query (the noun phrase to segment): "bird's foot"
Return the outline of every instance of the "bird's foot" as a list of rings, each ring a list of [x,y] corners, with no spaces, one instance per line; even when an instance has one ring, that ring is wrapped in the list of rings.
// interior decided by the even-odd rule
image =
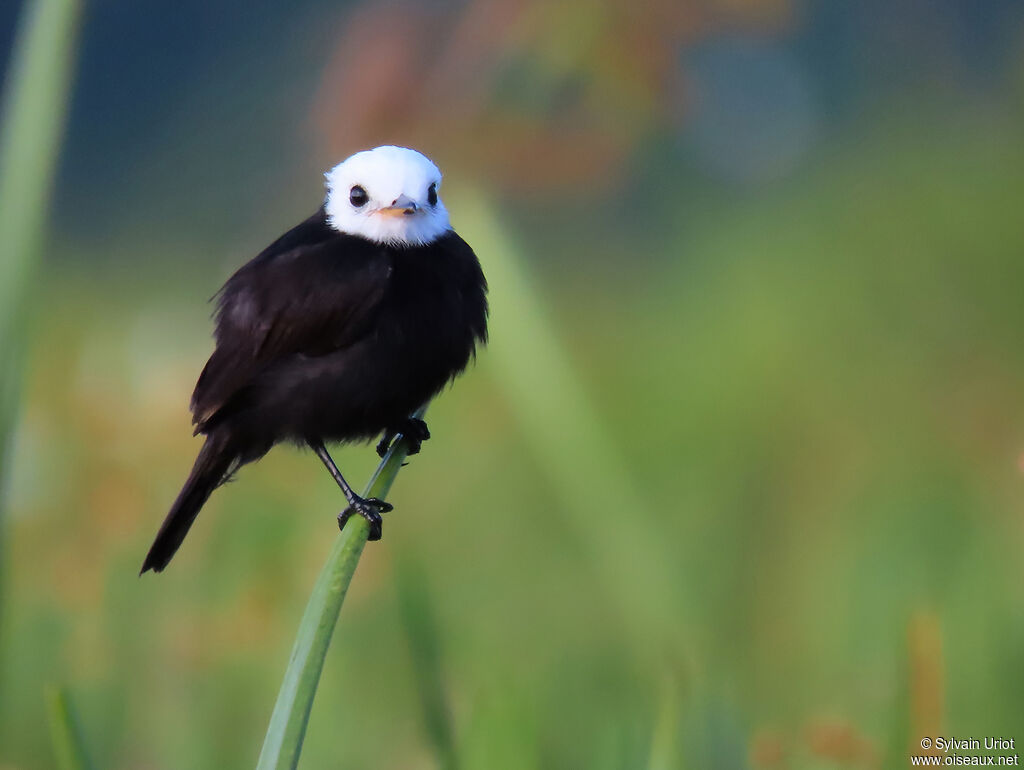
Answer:
[[[407,441],[409,445],[408,455],[413,455],[419,453],[422,442],[430,439],[430,433],[424,420],[413,418],[408,418],[402,426],[400,432]]]
[[[400,434],[405,438],[409,445],[408,455],[416,454],[420,451],[422,442],[430,438],[430,434],[425,421],[414,418],[407,418],[405,421],[394,427],[387,429],[376,448],[378,455],[383,458],[389,450],[396,436]]]
[[[368,521],[369,527],[368,541],[376,541],[382,538],[382,519],[381,514],[393,511],[393,505],[377,498],[358,498],[351,504],[338,515],[339,530],[343,530],[348,519],[355,513],[360,515]]]

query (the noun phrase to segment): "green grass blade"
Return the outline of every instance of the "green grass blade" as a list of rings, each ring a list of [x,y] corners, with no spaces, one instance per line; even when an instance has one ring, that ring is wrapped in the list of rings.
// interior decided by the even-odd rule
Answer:
[[[36,264],[40,261],[45,223],[67,109],[80,7],[78,0],[30,0],[25,3],[7,71],[0,108],[0,243],[4,244],[0,252],[0,596],[6,574],[4,517],[19,400],[27,342],[29,297]]]
[[[297,766],[313,702],[330,642],[343,602],[368,536],[368,524],[361,516],[352,516],[337,539],[317,580],[300,624],[289,662],[270,721],[258,762],[258,770],[280,770]],[[404,438],[395,443],[377,468],[366,489],[365,496],[385,498],[408,453],[408,445]],[[423,418],[425,406],[413,416]]]
[[[89,759],[85,750],[81,727],[71,703],[66,689],[62,687],[52,686],[47,689],[47,702],[52,742],[58,770],[91,770],[94,766]]]
[[[459,765],[450,710],[444,687],[437,624],[431,605],[425,572],[419,563],[407,555],[396,563],[396,579],[399,610],[408,641],[418,693],[423,713],[423,722],[427,736],[437,756],[438,766],[444,770],[456,770]]]
[[[15,421],[26,335],[28,299],[35,267],[40,260],[45,222],[68,104],[75,38],[81,6],[78,0],[34,0],[26,3],[6,80],[0,122],[0,241],[4,244],[0,256],[0,493],[9,468],[7,458]]]
[[[668,673],[661,681],[661,693],[659,706],[654,725],[648,762],[648,770],[675,770],[682,767],[678,739],[680,715],[680,696],[678,684],[674,675]]]
[[[558,341],[539,292],[533,286],[524,255],[502,225],[499,213],[484,191],[473,188],[447,191],[452,211],[459,211],[458,231],[478,252],[489,282],[492,313],[487,362],[497,373],[496,379],[544,471],[557,504],[551,506],[551,515],[563,516],[590,555],[604,580],[604,588],[631,630],[642,640],[652,641],[678,611],[666,582],[662,566],[673,562],[671,551],[652,523],[642,491],[632,477],[571,362],[572,358]],[[614,527],[594,526],[594,511],[621,511],[621,525]],[[543,372],[543,387],[538,387],[537,372]]]

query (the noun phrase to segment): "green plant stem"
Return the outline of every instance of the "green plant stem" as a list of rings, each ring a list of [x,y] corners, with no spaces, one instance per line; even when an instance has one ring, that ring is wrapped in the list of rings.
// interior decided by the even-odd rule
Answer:
[[[28,301],[36,265],[40,261],[45,223],[68,103],[75,38],[81,6],[78,0],[38,0],[26,3],[9,68],[0,116],[0,240],[4,244],[0,256],[0,491],[9,472],[8,459],[17,406],[25,348]]]
[[[40,262],[46,218],[69,99],[73,57],[81,7],[78,0],[31,0],[25,3],[6,76],[0,114],[0,244],[0,369],[0,597],[4,592],[6,577],[5,513],[13,443],[28,339],[30,297],[36,265]],[[0,621],[4,619],[0,604]]]
[[[65,688],[55,686],[47,687],[47,702],[52,742],[56,760],[56,767],[60,770],[91,770],[94,766],[90,761],[85,750],[81,728]]]
[[[680,695],[678,683],[674,672],[667,672],[661,679],[662,690],[657,715],[655,719],[647,770],[669,770],[682,767],[678,741],[680,710]]]
[[[435,753],[440,770],[457,770],[459,766],[452,715],[445,689],[441,663],[440,636],[432,605],[426,572],[413,555],[407,553],[395,561],[395,571],[398,606],[408,642],[420,702],[425,733]]]
[[[289,662],[270,721],[258,762],[258,770],[279,770],[297,766],[310,713],[326,655],[343,602],[367,540],[369,524],[360,516],[352,516],[338,537],[316,582],[300,624]],[[402,437],[394,443],[378,466],[363,496],[385,498],[408,454],[408,442]],[[425,405],[412,416],[421,419],[426,411]]]
[[[624,627],[636,643],[657,648],[678,613],[676,597],[666,584],[662,566],[673,562],[672,546],[660,536],[642,486],[633,478],[584,383],[572,365],[572,355],[557,338],[542,297],[532,281],[526,256],[503,226],[499,209],[482,188],[449,188],[445,194],[452,211],[459,211],[457,230],[479,253],[490,286],[491,338],[486,360],[530,446],[557,502],[550,507],[551,515],[562,516],[589,553],[606,596],[626,621]],[[595,526],[594,511],[613,510],[623,514],[614,527]]]

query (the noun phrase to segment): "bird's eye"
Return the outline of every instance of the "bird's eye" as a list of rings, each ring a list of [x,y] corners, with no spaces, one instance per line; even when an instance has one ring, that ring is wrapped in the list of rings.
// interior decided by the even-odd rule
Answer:
[[[432,183],[428,189],[427,198],[429,205],[434,206],[436,205],[438,200],[437,193],[437,187],[436,183]]]
[[[369,198],[364,188],[358,185],[354,185],[350,190],[350,203],[357,208],[364,206],[368,202]]]

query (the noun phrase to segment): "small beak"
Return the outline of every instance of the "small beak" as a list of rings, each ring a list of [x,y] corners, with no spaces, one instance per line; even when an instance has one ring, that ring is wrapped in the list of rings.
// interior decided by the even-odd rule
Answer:
[[[380,209],[376,212],[382,216],[393,217],[410,216],[419,213],[419,206],[415,201],[403,194],[393,201],[392,205]]]

